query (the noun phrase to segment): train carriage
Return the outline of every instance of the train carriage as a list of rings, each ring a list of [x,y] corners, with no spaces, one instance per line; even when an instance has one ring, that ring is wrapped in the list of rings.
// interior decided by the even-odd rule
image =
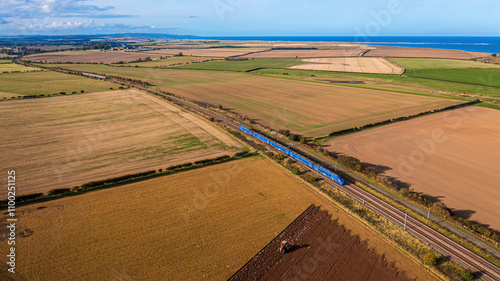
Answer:
[[[267,144],[270,144],[270,141],[268,139],[261,135],[257,133],[253,132],[252,136],[253,134],[253,136]]]
[[[252,131],[245,127],[240,125],[238,128],[242,131],[252,136],[277,149],[308,166],[312,168],[327,177],[333,180],[342,185],[344,184],[343,178],[328,170],[319,165],[315,164],[307,159],[283,147],[261,135]]]
[[[271,145],[277,149],[288,155],[290,154],[289,150],[277,144],[272,141],[270,141],[270,145]]]
[[[293,152],[290,152],[290,156],[295,159],[299,161],[312,168],[313,168],[313,163],[310,161],[300,156]]]

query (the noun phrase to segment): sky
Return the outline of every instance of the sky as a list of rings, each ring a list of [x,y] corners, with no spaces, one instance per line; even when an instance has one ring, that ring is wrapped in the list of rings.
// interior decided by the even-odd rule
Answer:
[[[93,1],[78,0],[0,0],[0,35],[39,35],[99,34],[120,33],[162,33],[205,36],[389,36],[432,36],[436,35],[457,36],[500,36],[500,22],[498,14],[500,10],[500,1],[496,0],[319,0],[145,0],[138,1],[126,0]]]

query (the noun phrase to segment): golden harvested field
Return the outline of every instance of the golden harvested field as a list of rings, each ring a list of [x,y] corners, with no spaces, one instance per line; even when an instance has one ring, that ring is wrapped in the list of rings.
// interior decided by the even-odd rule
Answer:
[[[159,58],[162,55],[148,52],[136,52],[114,51],[106,51],[102,52],[98,51],[64,51],[62,52],[44,53],[25,56],[23,59],[32,61],[54,63],[76,62],[85,63],[116,63],[121,61],[126,62],[134,61],[139,59],[144,59],[148,57],[155,59]]]
[[[333,132],[398,117],[411,115],[460,103],[461,101],[428,97],[375,90],[274,78],[237,73],[185,70],[141,69],[131,68],[105,67],[90,65],[69,65],[63,66],[72,69],[120,76],[146,81],[157,88],[192,99],[207,102],[216,105],[220,105],[257,121],[269,127],[277,129],[289,129],[293,132],[315,137],[328,135]]]
[[[392,74],[402,74],[404,70],[403,68],[399,67],[383,58],[351,57],[337,58],[319,58],[303,59],[304,62],[311,62],[308,64],[299,65],[290,67],[290,69],[314,70],[323,71],[351,72],[358,73]]]
[[[433,49],[416,48],[398,47],[394,47],[378,46],[370,51],[363,55],[369,57],[388,57],[429,58],[459,59],[463,59],[467,60],[479,57],[489,56],[491,54],[481,53],[475,53],[455,50]]]
[[[238,56],[250,53],[264,50],[265,49],[253,48],[201,48],[199,49],[166,49],[154,50],[146,52],[147,53],[162,55],[162,56],[167,55],[176,55],[182,52],[183,55],[191,56],[212,57],[225,57]]]
[[[390,167],[385,174],[409,184],[416,191],[440,200],[460,214],[500,230],[500,190],[497,185],[500,180],[500,111],[481,107],[468,107],[466,108],[432,115],[412,120],[389,125],[379,128],[337,138],[326,143],[332,150],[359,158],[363,162]]]
[[[18,195],[47,191],[56,188],[68,188],[92,181],[105,179],[117,176],[166,167],[172,165],[235,153],[240,144],[208,123],[165,102],[141,92],[133,90],[124,90],[56,97],[44,99],[4,101],[0,103],[0,124],[2,124],[2,133],[0,145],[0,170],[14,169],[19,176],[19,184]]]
[[[336,219],[374,248],[377,254],[382,254],[410,277],[420,280],[436,280],[429,273],[357,221],[316,194],[275,165],[258,157],[246,159],[184,172],[119,187],[17,208],[20,232],[29,233],[28,237],[17,236],[16,276],[21,276],[25,280],[39,281],[52,280],[226,280],[287,226],[312,203],[320,204]],[[0,253],[7,253],[6,226],[0,225]],[[0,258],[0,268],[5,268],[6,255],[2,254]],[[8,273],[2,269],[0,279]],[[1,214],[1,222],[5,222],[5,216]]]
[[[326,57],[353,57],[358,56],[365,51],[358,48],[354,49],[346,49],[324,50],[319,49],[317,50],[273,50],[269,51],[250,54],[241,57],[256,58],[303,58]]]

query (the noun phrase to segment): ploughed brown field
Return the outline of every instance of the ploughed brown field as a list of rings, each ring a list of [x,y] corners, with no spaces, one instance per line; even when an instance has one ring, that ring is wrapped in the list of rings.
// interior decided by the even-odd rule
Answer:
[[[231,276],[308,207],[312,204],[322,205],[330,214],[355,235],[359,235],[379,255],[384,254],[389,262],[395,262],[398,269],[419,280],[436,280],[426,270],[365,226],[305,186],[278,166],[259,157],[245,159],[206,167],[94,192],[16,208],[16,217],[19,221],[16,244],[16,280],[42,281],[49,280],[225,280]],[[0,253],[8,253],[6,218],[5,214],[0,214]],[[1,254],[0,259],[0,280],[8,280],[13,275],[5,270],[7,255]],[[363,262],[374,254],[368,252],[359,257],[359,262]],[[342,266],[349,268],[356,265],[350,262]]]
[[[319,207],[312,205],[254,257],[229,280],[344,280],[371,281],[410,280],[405,274],[387,263],[384,257],[378,255],[356,236],[352,236],[350,231],[331,218],[327,211],[322,211]],[[282,241],[286,241],[292,246],[288,252],[282,253],[277,251]]]
[[[183,55],[191,56],[214,57],[225,57],[238,56],[250,53],[264,50],[265,49],[251,48],[202,48],[198,49],[165,49],[148,51],[147,53],[163,55],[176,55],[182,52]]]
[[[326,50],[320,50],[322,49],[314,50],[274,50],[268,51],[249,54],[241,57],[256,58],[303,58],[326,57],[353,57],[358,56],[367,50],[355,49],[348,49]]]
[[[481,107],[469,107],[461,109],[432,115],[408,121],[401,122],[362,132],[333,139],[327,142],[330,150],[357,157],[363,162],[380,165],[379,170],[408,184],[416,191],[442,201],[458,214],[500,230],[500,190],[498,186],[500,179],[500,111]]]
[[[455,50],[433,49],[417,48],[397,47],[393,47],[377,46],[376,48],[371,50],[364,54],[364,56],[369,57],[396,57],[433,58],[456,59],[472,59],[478,57],[486,57],[492,55],[488,53],[477,53]]]
[[[4,101],[0,103],[0,124],[2,124],[2,133],[0,145],[0,170],[16,170],[18,188],[17,195],[48,191],[57,188],[69,188],[89,182],[155,169],[164,168],[173,165],[226,155],[230,155],[236,152],[240,144],[208,123],[161,100],[141,92],[133,90],[124,90],[54,97],[41,99]],[[1,193],[2,200],[6,197],[6,193]]]
[[[114,51],[106,51],[102,52],[98,51],[61,51],[63,52],[45,53],[30,55],[23,57],[24,60],[27,60],[39,62],[58,63],[72,62],[89,63],[116,63],[121,61],[126,62],[135,61],[139,59],[144,59],[148,57],[152,59],[156,59],[163,55],[159,54],[146,52],[136,52]]]
[[[306,70],[327,71],[346,72],[363,73],[388,74],[403,74],[404,69],[390,62],[383,58],[352,57],[351,57],[340,57],[336,58],[317,58],[303,59],[304,62],[311,62],[308,64],[304,64],[290,67],[290,69],[298,69]]]

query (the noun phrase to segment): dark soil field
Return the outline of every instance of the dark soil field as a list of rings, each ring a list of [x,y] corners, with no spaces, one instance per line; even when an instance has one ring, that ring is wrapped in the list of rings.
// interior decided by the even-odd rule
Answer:
[[[229,280],[375,280],[409,280],[404,272],[400,272],[393,265],[386,262],[384,257],[378,255],[356,236],[352,236],[349,230],[331,218],[327,211],[322,211],[319,207],[312,205],[310,207],[235,274]],[[282,254],[277,250],[282,240],[287,240],[292,246],[289,252]]]

